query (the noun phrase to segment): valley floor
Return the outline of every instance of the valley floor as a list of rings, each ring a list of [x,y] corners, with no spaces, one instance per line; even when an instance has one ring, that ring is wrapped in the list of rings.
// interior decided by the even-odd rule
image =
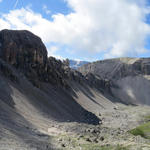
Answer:
[[[103,109],[97,114],[102,120],[102,124],[96,126],[72,122],[60,123],[54,121],[49,123],[49,125],[41,125],[39,129],[30,129],[27,127],[26,135],[29,129],[34,138],[32,139],[25,139],[24,142],[21,140],[24,135],[19,134],[18,130],[18,136],[14,137],[10,129],[9,131],[1,126],[1,130],[0,139],[0,150],[49,150],[53,149],[58,150],[112,150],[150,150],[150,139],[146,139],[140,136],[136,136],[132,135],[129,131],[146,122],[150,120],[148,119],[150,115],[150,106],[128,106],[121,104],[117,104],[114,108],[109,110],[107,109]],[[37,143],[32,144],[33,141],[37,141],[35,140],[38,139]],[[39,122],[40,125],[40,119]]]
[[[64,130],[69,132],[66,133],[57,135],[56,138],[57,142],[60,146],[64,146],[64,149],[68,149],[68,150],[72,149],[77,150],[150,150],[150,139],[146,139],[140,136],[136,136],[132,135],[129,131],[144,123],[150,120],[145,119],[150,116],[150,107],[146,106],[128,106],[120,104],[116,104],[115,108],[111,110],[101,110],[101,111],[99,115],[102,119],[102,125],[97,126],[93,126],[89,125],[72,123],[67,123],[60,126],[66,129]]]

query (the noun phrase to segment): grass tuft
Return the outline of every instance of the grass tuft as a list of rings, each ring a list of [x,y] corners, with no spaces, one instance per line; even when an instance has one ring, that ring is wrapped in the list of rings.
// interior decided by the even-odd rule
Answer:
[[[136,136],[140,135],[142,137],[148,139],[150,139],[150,122],[149,122],[147,123],[146,123],[142,125],[141,125],[138,127],[129,131],[130,133]]]

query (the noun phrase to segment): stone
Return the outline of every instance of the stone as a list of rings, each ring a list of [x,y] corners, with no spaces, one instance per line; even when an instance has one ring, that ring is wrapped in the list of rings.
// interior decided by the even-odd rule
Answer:
[[[98,141],[99,143],[98,138],[94,138],[93,141],[93,142],[98,143]]]
[[[66,144],[62,143],[61,145],[62,147],[66,147]]]
[[[92,142],[92,140],[88,137],[89,138],[86,138],[87,143],[88,142]]]
[[[104,137],[102,135],[100,138],[101,141],[104,141]]]

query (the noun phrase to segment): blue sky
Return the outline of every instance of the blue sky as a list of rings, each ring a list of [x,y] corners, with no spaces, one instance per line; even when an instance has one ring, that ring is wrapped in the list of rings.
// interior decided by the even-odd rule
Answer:
[[[29,30],[37,35],[41,37],[46,46],[49,53],[49,56],[53,56],[59,58],[66,58],[84,60],[92,61],[101,59],[119,57],[150,57],[150,14],[150,7],[149,9],[150,4],[148,0],[121,0],[123,1],[118,0],[114,1],[110,0],[35,0],[0,0],[0,28],[1,30],[6,28],[11,29],[24,29]]]
[[[43,16],[44,17],[48,19],[51,15],[51,14],[55,14],[60,13],[67,14],[72,10],[67,7],[67,3],[63,0],[10,0],[12,1],[8,0],[3,0],[0,6],[1,13],[7,13],[11,10],[16,9],[21,9],[23,7],[30,7],[34,12],[41,13]],[[48,11],[49,9],[51,13],[49,14],[46,14],[43,8],[44,4],[47,8]]]

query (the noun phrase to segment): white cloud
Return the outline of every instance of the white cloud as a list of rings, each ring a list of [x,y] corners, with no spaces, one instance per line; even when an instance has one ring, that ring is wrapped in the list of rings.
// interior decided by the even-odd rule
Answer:
[[[43,5],[43,9],[47,15],[51,14],[51,11],[48,9],[46,5]]]
[[[0,0],[1,3],[3,0]]]
[[[48,56],[51,56],[56,55],[54,54],[58,51],[59,47],[55,46],[51,46],[49,47],[48,48]]]
[[[56,54],[56,53],[59,49],[59,47],[55,46],[50,46],[48,49],[48,56],[51,56],[56,58],[60,60],[63,60],[66,59],[61,56]]]
[[[67,15],[59,14],[52,15],[53,21],[48,20],[43,18],[42,15],[35,13],[30,9],[24,8],[17,10],[12,11],[8,14],[4,14],[0,20],[0,30],[6,26],[6,28],[19,29],[26,29],[31,31],[40,36],[44,41],[46,43],[54,42],[71,47],[77,51],[85,51],[87,55],[87,53],[105,53],[104,57],[134,56],[144,53],[146,51],[144,48],[146,35],[150,34],[150,26],[144,22],[146,16],[149,11],[145,4],[147,0],[139,0],[137,3],[137,0],[114,0],[116,1],[108,0],[66,0],[68,4],[73,10],[73,12]]]
[[[10,24],[6,21],[4,21],[4,20],[0,18],[0,29],[9,28],[10,28]]]

